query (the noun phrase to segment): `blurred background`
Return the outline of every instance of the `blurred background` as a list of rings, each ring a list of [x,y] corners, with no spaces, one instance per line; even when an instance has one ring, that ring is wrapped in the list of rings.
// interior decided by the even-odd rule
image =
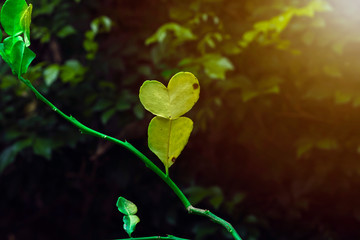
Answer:
[[[200,100],[187,115],[194,120],[194,130],[184,151],[170,170],[171,177],[185,192],[195,206],[208,209],[231,222],[243,238],[249,240],[347,240],[360,239],[360,126],[360,24],[360,1],[312,0],[239,0],[140,0],[33,0],[32,40],[31,48],[37,55],[26,77],[54,104],[86,125],[104,133],[130,142],[148,156],[163,170],[162,164],[147,146],[147,127],[152,115],[144,110],[138,99],[138,91],[144,80],[156,79],[166,84],[173,74],[179,71],[191,71],[198,77],[201,87]],[[167,186],[131,153],[100,139],[84,135],[42,103],[11,74],[7,65],[0,61],[0,239],[16,240],[21,239],[107,239],[128,237],[122,227],[122,216],[114,205],[120,195],[138,205],[140,220],[133,237],[170,234],[195,240],[229,239],[229,235],[217,225],[204,218],[187,214],[181,203]]]

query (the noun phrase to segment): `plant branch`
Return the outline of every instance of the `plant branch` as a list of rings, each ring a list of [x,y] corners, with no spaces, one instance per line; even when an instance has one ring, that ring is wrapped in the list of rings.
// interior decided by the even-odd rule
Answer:
[[[230,233],[231,233],[235,240],[241,240],[241,238],[236,231],[232,225],[233,224],[231,224],[225,220],[217,216],[208,210],[198,208],[192,207],[194,206],[189,206],[187,209],[189,213],[207,217],[211,219],[214,222],[222,226]]]
[[[137,156],[141,161],[164,181],[173,191],[178,197],[181,201],[185,208],[187,209],[188,213],[193,214],[205,216],[209,218],[216,223],[224,227],[231,233],[235,240],[241,240],[241,238],[231,224],[215,215],[208,210],[205,210],[193,207],[187,198],[184,194],[175,183],[171,180],[169,176],[167,175],[148,158],[128,142],[126,141],[122,141],[107,135],[94,130],[88,127],[81,123],[73,117],[64,113],[43,96],[31,83],[29,80],[25,79],[20,75],[19,78],[26,86],[30,88],[37,98],[43,102],[47,105],[54,111],[66,120],[75,126],[79,129],[81,133],[90,135],[110,141],[119,145],[127,149]],[[177,238],[168,234],[168,237],[161,237],[139,238],[131,238],[132,240],[137,239],[137,240],[156,239],[168,239],[181,240],[181,238]]]

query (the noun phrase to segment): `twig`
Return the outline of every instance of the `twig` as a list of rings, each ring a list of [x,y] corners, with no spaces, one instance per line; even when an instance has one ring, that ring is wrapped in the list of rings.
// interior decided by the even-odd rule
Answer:
[[[21,76],[18,78],[28,87],[32,90],[36,97],[50,107],[50,108],[79,129],[81,133],[91,135],[100,138],[105,139],[121,146],[127,149],[137,156],[140,160],[166,183],[173,191],[178,197],[181,201],[184,206],[190,214],[193,214],[205,216],[209,218],[216,223],[226,228],[229,233],[231,233],[235,240],[242,240],[241,238],[231,224],[212,213],[208,210],[201,209],[193,207],[187,198],[184,194],[174,182],[148,158],[128,142],[126,141],[122,141],[107,135],[94,130],[86,126],[80,122],[70,115],[69,116],[64,113],[60,110],[48,100],[40,93],[37,90],[31,83],[29,80],[25,79]],[[131,238],[132,240],[137,239],[137,240],[154,239],[171,239],[182,240],[179,238],[174,238],[174,236],[168,235],[168,237],[159,238]]]

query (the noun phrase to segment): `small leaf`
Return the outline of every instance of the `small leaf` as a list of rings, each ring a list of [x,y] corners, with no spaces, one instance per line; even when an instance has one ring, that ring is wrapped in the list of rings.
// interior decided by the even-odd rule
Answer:
[[[61,38],[64,38],[68,36],[76,33],[76,31],[73,26],[69,25],[67,25],[61,29],[57,32],[57,36]]]
[[[27,72],[28,67],[35,57],[35,53],[25,46],[25,44],[23,41],[19,41],[14,44],[14,45],[11,51],[10,57],[10,61],[12,70],[15,75],[22,75]]]
[[[60,68],[58,64],[54,64],[50,65],[43,71],[45,83],[48,87],[52,85],[57,78],[59,74]]]
[[[26,139],[17,142],[12,145],[4,150],[0,155],[0,173],[10,164],[15,160],[16,156],[20,151],[29,146],[32,144],[32,140],[30,139]]]
[[[22,37],[18,36],[12,36],[5,38],[3,42],[4,45],[4,49],[7,56],[10,57],[13,47],[15,44],[15,43],[19,41],[23,41]]]
[[[18,35],[24,32],[23,25],[21,24],[21,20],[24,13],[28,8],[28,7],[25,0],[6,0],[1,10],[1,15],[0,20],[5,32],[9,35],[11,36],[16,35]]]
[[[108,110],[102,114],[101,119],[102,123],[105,125],[115,113],[116,112],[116,108],[112,108]]]
[[[96,35],[96,34],[104,32],[109,32],[111,29],[112,25],[112,21],[109,17],[105,16],[101,16],[93,20],[90,25],[91,27],[92,32]]]
[[[123,226],[124,230],[128,233],[129,237],[131,237],[131,235],[135,229],[137,223],[141,222],[140,221],[139,217],[135,215],[131,215],[127,216],[124,216],[123,219],[124,224]]]
[[[63,82],[69,82],[75,84],[83,80],[84,75],[86,71],[86,68],[82,66],[82,65],[78,60],[70,59],[71,60],[67,60],[63,66],[62,65],[60,77]]]
[[[30,46],[30,28],[31,20],[32,8],[32,4],[30,4],[27,8],[23,14],[21,18],[21,23],[24,33],[24,39],[26,47]]]
[[[48,140],[50,139],[40,138],[36,138],[33,144],[33,149],[35,154],[39,155],[49,160],[51,158],[52,148],[52,142]]]
[[[145,109],[151,112],[155,115],[170,119],[175,119],[179,117],[189,111],[197,101],[199,97],[200,89],[199,83],[196,77],[192,73],[188,72],[179,72],[172,77],[169,82],[168,87],[166,87],[161,83],[155,80],[147,81],[144,82],[140,89],[139,98]]]
[[[137,119],[143,119],[145,115],[145,113],[144,109],[140,103],[138,104],[136,104],[133,109],[133,111]]]
[[[30,49],[25,46],[25,44],[20,36],[16,36],[18,37],[9,37],[5,39],[2,45],[0,45],[0,54],[4,60],[6,62],[9,64],[12,70],[13,74],[17,75],[21,75],[27,72],[27,70],[31,62],[32,62],[36,55]]]
[[[4,43],[0,43],[0,55],[5,62],[11,67],[11,65],[9,57],[6,53],[5,48],[5,47]]]
[[[151,121],[149,125],[148,132],[148,143],[150,150],[156,154],[163,163],[166,170],[166,174],[168,174],[168,170],[178,157],[186,145],[193,128],[193,123],[191,119],[185,117],[181,117],[175,120],[167,119],[160,117],[154,117]]]
[[[117,206],[119,211],[124,214],[127,215],[133,215],[137,213],[137,206],[132,202],[122,197],[119,197],[117,201],[116,206]]]
[[[225,73],[230,70],[233,70],[234,68],[233,64],[231,63],[229,59],[220,55],[216,54],[209,54],[205,56],[204,56],[202,61],[201,61],[204,67],[204,70],[207,75],[211,78],[218,79],[225,79]]]
[[[190,29],[182,26],[176,23],[169,23],[162,25],[153,35],[146,39],[145,45],[149,45],[153,43],[158,42],[160,43],[163,42],[167,35],[167,32],[170,31],[175,35],[176,39],[174,42],[175,45],[179,45],[184,42],[187,41],[195,40],[196,36],[192,33]]]
[[[184,190],[184,192],[188,197],[190,202],[194,205],[196,205],[202,201],[207,197],[208,197],[208,192],[206,188],[199,186],[193,186]]]

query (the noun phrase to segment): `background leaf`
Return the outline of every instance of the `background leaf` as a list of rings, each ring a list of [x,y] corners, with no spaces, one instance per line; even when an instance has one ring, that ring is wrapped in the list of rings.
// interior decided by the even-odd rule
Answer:
[[[32,144],[32,140],[30,139],[26,139],[17,142],[5,149],[0,155],[0,173],[10,164],[15,160],[17,154],[25,148],[31,145]]]
[[[175,35],[176,39],[176,45],[178,45],[186,41],[196,40],[196,37],[192,32],[191,30],[187,28],[176,23],[166,23],[157,30],[153,35],[146,39],[145,43],[148,45],[153,43],[158,42],[160,43],[164,41],[167,36],[168,32],[172,32]]]
[[[47,66],[43,73],[44,75],[45,84],[49,87],[50,86],[55,82],[59,74],[60,70],[60,66],[57,64],[54,64]]]

